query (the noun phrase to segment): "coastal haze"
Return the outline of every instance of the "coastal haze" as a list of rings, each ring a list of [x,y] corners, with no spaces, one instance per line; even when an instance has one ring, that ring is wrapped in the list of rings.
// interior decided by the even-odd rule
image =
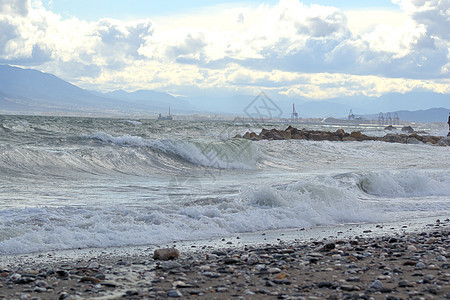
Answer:
[[[450,5],[447,1],[384,0],[369,4],[362,1],[295,0],[245,1],[167,1],[163,4],[150,1],[61,1],[0,0],[0,227],[0,299],[52,298],[65,299],[215,298],[294,298],[365,299],[383,297],[450,297],[448,272],[450,211],[450,143],[448,118],[450,109],[449,51]]]
[[[236,95],[228,97],[215,94],[196,97],[174,96],[164,92],[159,92],[152,90],[138,90],[131,92],[116,90],[109,92],[90,91],[80,88],[53,75],[34,70],[8,66],[0,66],[0,112],[6,114],[44,114],[69,115],[114,116],[118,117],[137,116],[145,118],[154,118],[157,113],[167,113],[168,106],[172,107],[172,111],[182,119],[190,115],[212,115],[216,119],[228,119],[232,116],[245,116],[245,108],[257,95]],[[391,93],[378,97],[352,96],[316,101],[302,97],[293,98],[275,93],[272,97],[283,112],[280,117],[289,118],[292,111],[292,104],[296,105],[296,110],[301,118],[319,118],[334,117],[346,120],[350,110],[356,112],[360,118],[376,121],[380,112],[393,114],[397,113],[401,120],[409,122],[445,122],[450,100],[448,94],[444,94],[425,92],[408,92],[404,94]]]

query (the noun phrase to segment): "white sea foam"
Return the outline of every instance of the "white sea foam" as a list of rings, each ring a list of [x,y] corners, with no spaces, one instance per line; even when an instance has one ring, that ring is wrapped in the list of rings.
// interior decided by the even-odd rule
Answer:
[[[142,122],[133,120],[126,120],[125,123],[128,123],[134,125],[142,125]]]
[[[0,254],[24,253],[56,249],[141,245],[166,243],[175,240],[192,240],[231,235],[236,233],[287,228],[292,228],[349,223],[386,221],[393,216],[399,221],[402,217],[426,216],[450,211],[449,204],[445,197],[433,197],[414,201],[408,198],[393,198],[389,192],[387,197],[372,198],[357,186],[360,179],[373,178],[374,174],[363,174],[351,173],[338,176],[309,176],[300,181],[281,185],[269,186],[264,183],[243,189],[238,195],[224,198],[220,201],[204,199],[197,202],[189,199],[182,203],[164,201],[157,205],[151,202],[144,206],[129,206],[125,205],[40,207],[17,209],[5,209],[0,211]],[[448,183],[448,177],[441,178],[438,173],[437,182]],[[435,182],[429,179],[427,187],[434,186]]]
[[[116,137],[102,132],[101,132],[86,137],[116,144],[120,146],[128,146],[147,147],[180,157],[194,164],[207,167],[211,167],[223,169],[252,169],[258,158],[258,153],[257,148],[248,141],[244,140],[209,141],[192,141],[180,140],[158,139],[147,139],[137,136],[128,135],[128,134]]]
[[[118,119],[5,117],[3,133],[0,138],[0,254],[24,253],[57,249],[157,244],[181,240],[196,240],[205,238],[231,236],[237,233],[274,229],[306,227],[310,226],[411,219],[450,213],[450,178],[448,174],[450,163],[448,147],[434,147],[426,145],[409,145],[378,142],[340,142],[291,140],[250,142],[242,139],[226,139],[236,133],[241,134],[250,129],[228,123],[202,122],[181,122],[166,123],[147,121],[135,126]]]
[[[397,171],[396,172],[390,171],[370,172],[362,176],[360,180],[360,185],[363,190],[368,193],[376,196],[389,197],[410,197],[433,196],[450,196],[450,174],[445,172],[439,173],[429,173],[416,170]]]

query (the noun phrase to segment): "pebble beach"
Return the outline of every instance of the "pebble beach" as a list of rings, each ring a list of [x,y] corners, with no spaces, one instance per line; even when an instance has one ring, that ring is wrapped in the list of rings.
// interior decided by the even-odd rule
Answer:
[[[449,229],[450,220],[438,219],[432,222],[415,226],[396,224],[367,224],[363,226],[349,226],[333,232],[323,231],[321,236],[314,237],[318,232],[300,229],[289,232],[260,233],[257,242],[246,236],[209,241],[197,242],[130,249],[119,249],[115,252],[99,249],[75,254],[76,250],[64,255],[61,251],[28,255],[3,257],[0,261],[0,299],[163,299],[170,298],[195,299],[450,299],[450,273],[448,260],[450,256]],[[176,254],[166,257],[153,255],[159,248],[165,248]]]

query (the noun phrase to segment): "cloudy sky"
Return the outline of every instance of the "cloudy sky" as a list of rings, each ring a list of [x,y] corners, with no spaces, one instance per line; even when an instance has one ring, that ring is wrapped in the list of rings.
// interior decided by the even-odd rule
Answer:
[[[32,68],[51,73],[84,88],[104,91],[150,89],[188,96],[203,95],[210,93],[241,94],[255,94],[262,90],[297,97],[321,99],[355,95],[380,96],[391,92],[426,91],[450,94],[450,0],[383,0],[371,1],[349,0],[289,0],[245,1],[169,0],[165,1],[141,0],[0,0],[0,63]]]

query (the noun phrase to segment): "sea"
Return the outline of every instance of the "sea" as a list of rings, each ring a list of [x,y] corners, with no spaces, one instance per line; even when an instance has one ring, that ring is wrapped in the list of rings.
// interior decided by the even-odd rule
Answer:
[[[233,137],[248,131],[260,132],[262,128],[285,129],[289,124],[264,122],[220,121],[167,121],[144,119],[75,117],[23,116],[2,115],[0,119],[0,255],[11,255],[70,249],[104,248],[163,244],[175,241],[195,241],[275,230],[414,220],[433,217],[447,219],[450,215],[450,148],[425,144],[402,144],[377,141],[343,142],[297,140],[269,141],[251,141]],[[294,124],[298,128],[334,131],[341,127],[347,132],[359,130],[368,135],[381,136],[387,134],[382,125],[328,125],[320,124]],[[438,124],[414,124],[413,128],[427,135],[447,135],[446,123]]]

